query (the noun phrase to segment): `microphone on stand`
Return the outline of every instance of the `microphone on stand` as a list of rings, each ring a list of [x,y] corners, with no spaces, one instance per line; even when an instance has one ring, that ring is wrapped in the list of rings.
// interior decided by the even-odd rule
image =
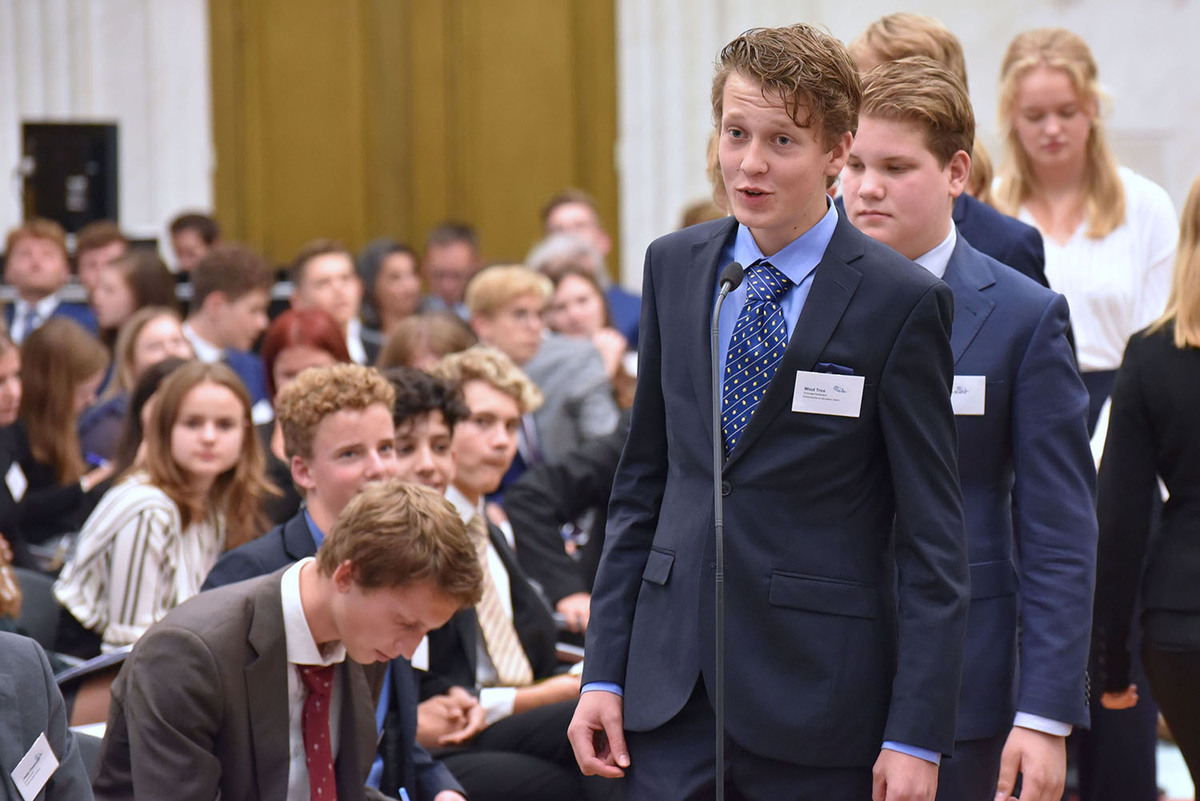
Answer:
[[[728,264],[722,271],[719,278],[719,291],[712,316],[710,333],[713,413],[712,425],[713,443],[713,484],[715,551],[715,638],[714,701],[716,724],[716,801],[724,801],[724,645],[725,639],[723,498],[722,485],[724,455],[723,438],[723,427],[721,423],[722,391],[722,377],[720,367],[721,344],[719,340],[719,324],[720,312],[727,295],[743,283],[744,269],[737,261]]]

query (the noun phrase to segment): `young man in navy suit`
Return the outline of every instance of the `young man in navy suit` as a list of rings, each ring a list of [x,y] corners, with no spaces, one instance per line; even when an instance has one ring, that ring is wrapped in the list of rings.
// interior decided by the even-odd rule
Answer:
[[[627,779],[629,799],[712,799],[715,785],[714,635],[713,414],[709,330],[719,271],[732,260],[747,266],[746,280],[728,297],[720,316],[721,437],[726,549],[726,783],[732,798],[904,801],[934,798],[939,757],[952,749],[968,591],[966,549],[951,403],[951,290],[932,276],[841,220],[825,192],[849,156],[861,95],[858,72],[841,42],[807,25],[747,31],[722,50],[712,88],[720,167],[734,217],[687,228],[651,243],[645,259],[638,384],[629,437],[613,488],[605,550],[594,587],[581,699],[568,733],[583,772]]]
[[[954,405],[959,434],[959,467],[966,514],[971,576],[971,599],[954,757],[943,764],[937,798],[952,801],[1010,798],[1018,772],[1023,776],[1021,800],[1058,801],[1064,791],[1066,734],[1088,720],[1084,690],[1095,560],[1094,468],[1086,429],[1087,395],[1067,340],[1068,310],[1065,299],[974,249],[952,224],[952,206],[967,182],[975,124],[965,85],[958,76],[926,57],[884,63],[865,75],[860,127],[842,177],[847,212],[855,226],[941,277],[954,290],[955,316],[951,339],[955,362]]]

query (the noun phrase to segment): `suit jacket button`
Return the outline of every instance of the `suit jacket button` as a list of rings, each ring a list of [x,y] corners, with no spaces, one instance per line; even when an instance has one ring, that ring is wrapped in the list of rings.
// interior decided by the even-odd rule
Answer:
[[[722,496],[730,496],[732,489],[731,484],[727,481],[722,481],[721,486],[721,492]]]

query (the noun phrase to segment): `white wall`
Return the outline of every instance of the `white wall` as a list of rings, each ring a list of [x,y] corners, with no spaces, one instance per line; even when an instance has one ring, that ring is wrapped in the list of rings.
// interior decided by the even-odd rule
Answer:
[[[5,189],[0,194],[0,231],[21,222],[20,183],[16,172],[21,156],[21,121],[116,121],[119,125],[119,222],[125,231],[137,237],[165,236],[165,223],[182,208],[211,209],[214,156],[212,141],[207,0],[0,0],[0,163]]]
[[[848,42],[875,18],[901,9],[940,18],[963,42],[981,137],[999,157],[994,132],[999,67],[1006,45],[1017,32],[1032,27],[1063,26],[1087,39],[1099,64],[1101,81],[1113,99],[1113,113],[1106,123],[1120,160],[1166,187],[1180,208],[1190,183],[1200,171],[1200,81],[1195,76],[1195,38],[1200,29],[1200,3],[1177,0],[1145,0],[1137,4],[1107,0],[1017,0],[994,4],[979,0],[913,0],[903,5],[881,0],[860,0],[854,3],[813,0],[618,0],[619,123],[617,152],[621,202],[622,282],[634,288],[639,287],[644,249],[651,240],[677,226],[682,207],[709,194],[704,168],[705,143],[711,127],[709,92],[713,62],[720,48],[745,28],[807,21],[827,26],[833,34]]]

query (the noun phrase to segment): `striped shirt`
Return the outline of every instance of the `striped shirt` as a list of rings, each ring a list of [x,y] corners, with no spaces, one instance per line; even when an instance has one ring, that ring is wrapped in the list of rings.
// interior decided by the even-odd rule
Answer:
[[[81,529],[75,552],[55,583],[54,592],[60,603],[86,627],[101,634],[105,652],[134,642],[170,609],[198,593],[206,576],[225,547],[225,525],[218,514],[182,529],[179,509],[163,491],[150,483],[145,474],[136,474],[108,490]]]

